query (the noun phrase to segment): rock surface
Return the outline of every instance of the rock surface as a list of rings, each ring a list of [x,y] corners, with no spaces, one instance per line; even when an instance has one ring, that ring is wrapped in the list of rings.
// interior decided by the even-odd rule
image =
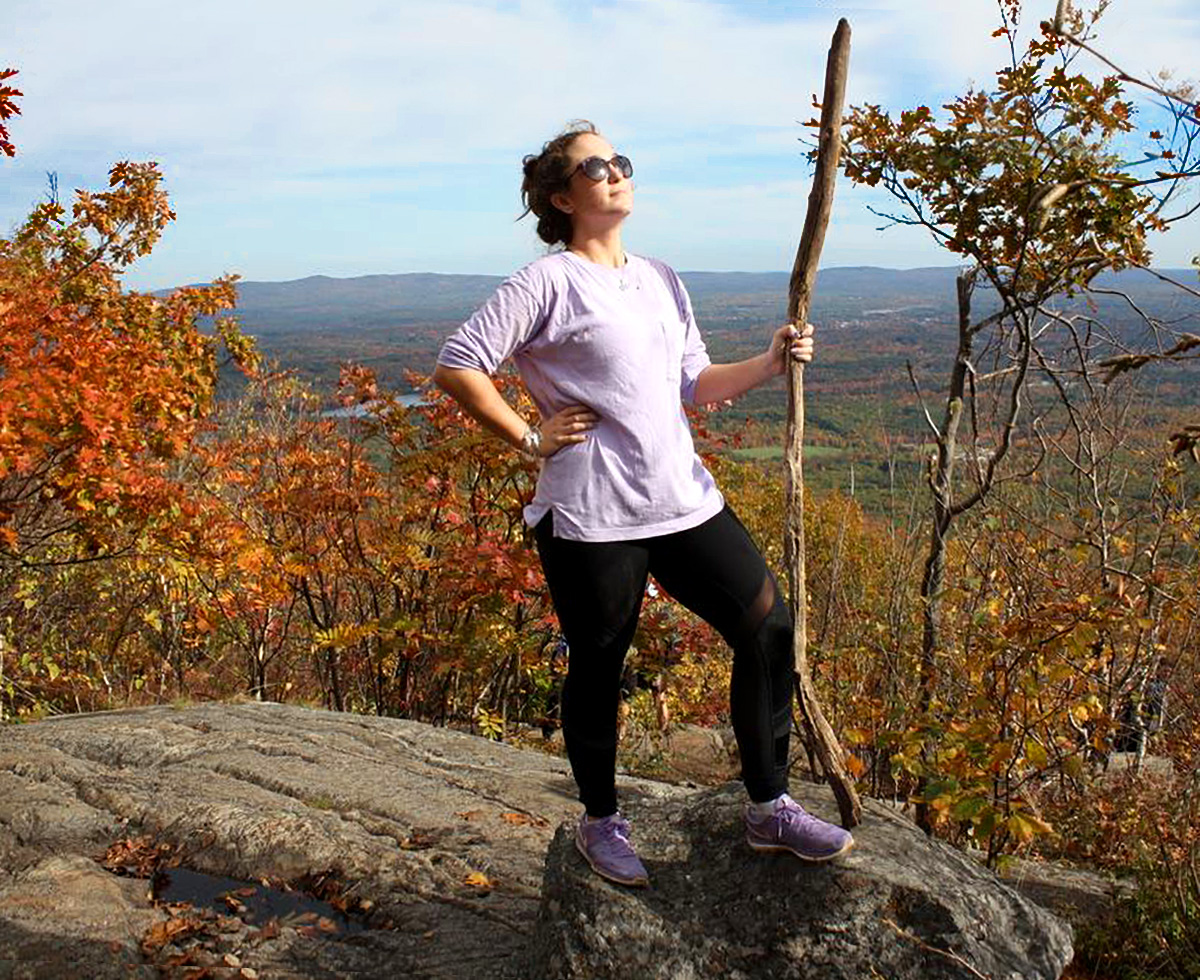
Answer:
[[[572,822],[561,825],[550,847],[538,926],[527,971],[529,976],[573,978],[688,978],[855,980],[866,977],[1025,980],[1057,978],[1072,956],[1070,929],[1065,923],[1021,897],[968,857],[924,835],[888,808],[866,801],[863,825],[855,830],[856,848],[840,861],[813,865],[782,854],[754,854],[744,844],[740,789],[733,787],[698,791],[683,808],[675,801],[642,800],[624,808],[634,825],[634,842],[652,878],[650,890],[616,888],[595,876],[575,851]],[[837,811],[828,790],[810,784],[793,786],[793,794],[813,813],[834,820]]]
[[[130,978],[153,980],[158,972],[142,961],[140,937],[166,914],[150,907],[147,897],[148,886],[145,881],[118,878],[80,854],[47,857],[17,875],[13,884],[0,893],[0,976],[22,979],[48,977],[52,966],[59,976],[93,980],[122,980]]]
[[[151,708],[64,717],[0,728],[0,978],[97,978],[158,975],[139,955],[138,938],[165,914],[149,904],[147,882],[115,877],[93,861],[115,840],[144,833],[182,849],[187,867],[252,880],[265,877],[286,881],[331,870],[373,903],[372,922],[394,925],[346,936],[313,935],[301,925],[251,948],[226,950],[251,974],[215,967],[211,976],[437,978],[514,975],[535,921],[546,850],[556,824],[578,806],[566,760],[412,722],[253,703]],[[621,791],[637,796],[675,798],[687,790],[623,777]]]
[[[1036,904],[1053,912],[1076,927],[1103,927],[1111,922],[1119,899],[1132,897],[1136,890],[1136,883],[1129,879],[1119,879],[1105,874],[1047,862],[1010,858],[1000,871],[1003,880]],[[977,859],[982,863],[983,855],[977,854]]]
[[[595,972],[595,976],[730,976],[746,961],[745,976],[842,976],[835,972],[769,972],[780,949],[806,949],[809,966],[835,970],[849,948],[873,948],[883,976],[901,976],[890,964],[926,962],[929,977],[948,976],[942,960],[876,922],[881,910],[930,946],[959,943],[946,911],[918,888],[968,860],[927,842],[901,818],[872,806],[856,852],[842,868],[814,868],[748,853],[737,839],[737,788],[699,791],[621,776],[620,796],[646,843],[655,890],[623,894],[591,877],[559,826],[577,814],[575,787],[564,759],[410,722],[254,703],[151,708],[64,717],[0,728],[0,979],[153,977],[274,978],[546,978],[576,976],[571,957],[592,956],[620,909],[631,908],[661,931],[662,959],[688,972]],[[116,877],[95,861],[112,843],[143,835],[177,847],[187,868],[249,880],[289,881],[330,872],[371,909],[364,932],[328,931],[291,916],[270,929],[249,926],[232,915],[212,915],[189,941],[173,937],[178,911],[151,901],[146,880]],[[946,880],[981,892],[961,897],[966,909],[1000,909],[996,936],[969,929],[957,950],[967,955],[994,944],[995,965],[1022,954],[1049,971],[1070,952],[1065,930],[1039,918],[984,871]],[[812,921],[787,935],[772,896],[784,894],[789,916],[814,896],[823,898]],[[741,949],[717,939],[723,924],[747,908],[758,916]],[[1021,945],[1040,928],[1048,946],[1040,961]],[[864,910],[855,925],[821,909]],[[893,905],[878,905],[887,888]]]

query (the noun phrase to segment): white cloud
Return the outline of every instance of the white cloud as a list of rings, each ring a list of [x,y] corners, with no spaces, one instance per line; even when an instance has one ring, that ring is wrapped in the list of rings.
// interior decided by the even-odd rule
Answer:
[[[150,267],[164,274],[220,245],[222,228],[253,236],[228,247],[253,277],[285,268],[289,251],[297,274],[321,270],[321,262],[352,267],[355,235],[378,263],[497,256],[497,265],[527,246],[527,235],[512,231],[519,161],[573,116],[590,116],[636,159],[644,207],[630,231],[644,230],[667,258],[693,250],[688,221],[704,229],[717,265],[721,240],[746,242],[783,232],[778,215],[802,209],[807,178],[798,143],[811,95],[821,84],[830,36],[839,14],[850,18],[854,32],[849,99],[897,108],[921,102],[937,106],[971,82],[988,83],[1004,51],[1004,40],[988,37],[998,18],[993,0],[893,0],[857,4],[682,0],[495,0],[345,0],[334,6],[309,0],[211,0],[181,6],[146,0],[7,0],[0,8],[0,27],[26,97],[11,127],[21,152],[0,188],[0,219],[9,224],[41,193],[44,170],[60,170],[64,180],[96,185],[112,162],[127,157],[161,160],[181,218]],[[1132,70],[1190,66],[1200,40],[1200,25],[1187,0],[1116,0],[1106,46]],[[380,245],[380,227],[392,228],[395,246]],[[769,263],[770,249],[738,251]],[[859,245],[878,262],[874,235]],[[270,221],[248,222],[246,211],[271,215]],[[272,221],[289,236],[270,240]],[[320,222],[292,212],[308,207]],[[423,241],[400,240],[418,228]],[[786,206],[775,194],[798,193]]]
[[[745,19],[737,6],[664,0],[594,8],[589,15],[569,16],[565,5],[533,0],[502,8],[456,0],[379,5],[365,0],[344,0],[333,16],[327,3],[218,0],[178,7],[123,0],[103,4],[66,0],[23,12],[12,25],[26,96],[25,145],[30,154],[56,146],[100,146],[192,155],[215,164],[339,166],[369,160],[400,165],[442,162],[460,153],[539,138],[568,117],[589,112],[615,129],[680,131],[732,123],[744,126],[786,126],[806,111],[809,93],[820,84],[833,16],[778,22]],[[921,46],[922,24],[900,10],[872,10],[856,34],[851,97],[877,101],[897,94],[884,66],[896,60],[910,77],[944,60]],[[960,45],[953,56],[968,61]]]

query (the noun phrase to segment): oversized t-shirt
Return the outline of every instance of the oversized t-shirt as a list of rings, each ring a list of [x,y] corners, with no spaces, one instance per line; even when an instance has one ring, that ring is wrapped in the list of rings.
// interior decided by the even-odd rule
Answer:
[[[493,373],[511,355],[543,418],[576,403],[592,409],[600,418],[583,443],[567,445],[543,460],[534,500],[524,511],[525,520],[533,526],[552,510],[555,536],[582,541],[630,540],[695,528],[721,510],[724,499],[695,451],[682,402],[692,402],[697,376],[711,363],[696,325],[686,289],[674,271],[661,262],[628,254],[625,266],[614,270],[563,250],[534,261],[514,274],[445,342],[437,361],[444,366]]]

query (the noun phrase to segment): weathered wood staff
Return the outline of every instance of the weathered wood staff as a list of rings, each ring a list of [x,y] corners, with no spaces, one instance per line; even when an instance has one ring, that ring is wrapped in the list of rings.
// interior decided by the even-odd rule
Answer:
[[[818,702],[807,661],[806,587],[802,453],[804,429],[803,364],[789,360],[789,413],[785,451],[788,471],[785,547],[790,589],[790,606],[795,624],[793,647],[795,676],[801,713],[808,740],[813,744],[836,797],[844,827],[855,827],[861,822],[861,804],[843,763],[844,753]],[[845,19],[839,21],[828,56],[821,112],[817,160],[805,221],[789,285],[788,320],[799,325],[806,324],[820,255],[831,210],[841,147],[841,120],[849,58],[850,26]]]

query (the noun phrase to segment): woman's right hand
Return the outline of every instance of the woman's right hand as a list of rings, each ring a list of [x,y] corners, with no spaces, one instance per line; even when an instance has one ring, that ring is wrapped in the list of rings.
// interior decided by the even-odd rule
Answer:
[[[540,454],[544,457],[552,456],[565,446],[585,441],[588,431],[594,428],[600,417],[590,409],[582,405],[570,405],[541,422]]]

